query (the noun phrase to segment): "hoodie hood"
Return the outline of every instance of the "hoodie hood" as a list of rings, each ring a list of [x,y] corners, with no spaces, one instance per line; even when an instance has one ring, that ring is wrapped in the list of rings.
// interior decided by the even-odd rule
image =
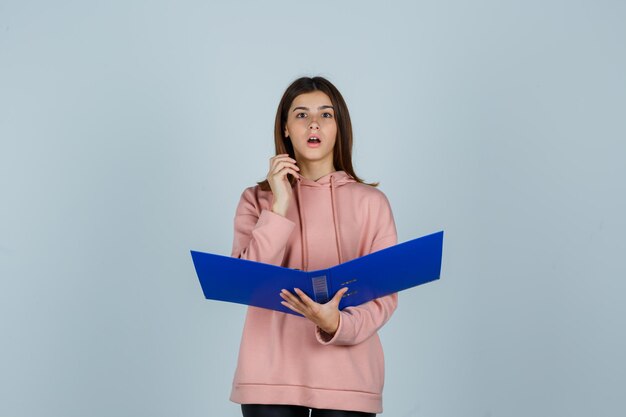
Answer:
[[[298,184],[299,186],[314,187],[336,187],[352,182],[357,182],[354,178],[344,171],[336,171],[328,174],[322,177],[315,181],[304,177],[299,173],[297,177]]]
[[[342,248],[341,239],[340,222],[337,211],[335,189],[343,185],[356,182],[354,178],[344,171],[335,171],[324,176],[315,181],[304,177],[298,173],[296,185],[298,202],[297,204],[302,240],[301,250],[302,270],[308,271],[308,243],[306,225],[306,217],[304,207],[306,207],[303,197],[302,188],[323,188],[330,189],[330,197],[332,214],[334,226],[335,241],[339,263],[343,263],[344,259],[341,248]]]

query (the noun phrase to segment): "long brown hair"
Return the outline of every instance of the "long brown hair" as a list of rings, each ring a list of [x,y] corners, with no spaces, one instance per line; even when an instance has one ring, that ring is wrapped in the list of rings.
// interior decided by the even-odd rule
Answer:
[[[337,125],[337,135],[333,151],[333,164],[336,169],[345,171],[358,182],[376,187],[379,183],[366,183],[355,174],[352,162],[352,152],[353,136],[350,116],[346,103],[337,88],[328,80],[320,76],[312,77],[302,77],[297,79],[287,88],[282,97],[277,109],[274,132],[275,140],[275,154],[286,154],[295,159],[295,153],[290,138],[283,135],[288,116],[289,109],[296,97],[303,94],[315,91],[321,91],[329,97],[335,110],[335,118]],[[267,180],[257,182],[262,190],[267,191],[271,189]],[[294,184],[295,178],[289,174],[290,184]]]

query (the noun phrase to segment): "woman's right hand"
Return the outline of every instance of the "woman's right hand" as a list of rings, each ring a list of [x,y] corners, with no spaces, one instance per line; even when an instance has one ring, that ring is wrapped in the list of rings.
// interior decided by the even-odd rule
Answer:
[[[270,168],[266,178],[274,196],[272,211],[282,216],[286,216],[287,209],[292,199],[292,188],[287,175],[291,174],[297,177],[297,173],[300,169],[296,164],[296,160],[291,158],[288,154],[280,154],[270,158]]]

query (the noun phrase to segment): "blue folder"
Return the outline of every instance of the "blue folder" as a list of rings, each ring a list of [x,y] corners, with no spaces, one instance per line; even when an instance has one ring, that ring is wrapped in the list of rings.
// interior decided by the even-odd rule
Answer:
[[[195,251],[191,251],[193,261],[205,298],[254,306],[299,315],[281,304],[282,299],[279,295],[282,288],[292,291],[296,286],[318,303],[326,303],[340,288],[349,287],[339,304],[339,310],[349,306],[356,306],[371,300],[419,285],[439,279],[441,268],[443,237],[442,231],[392,246],[326,269],[307,272],[243,259]]]

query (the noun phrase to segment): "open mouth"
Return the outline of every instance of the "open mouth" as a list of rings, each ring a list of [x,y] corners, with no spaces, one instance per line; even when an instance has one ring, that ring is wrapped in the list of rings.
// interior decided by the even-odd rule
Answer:
[[[321,143],[320,139],[316,137],[312,137],[308,139],[308,143]]]

